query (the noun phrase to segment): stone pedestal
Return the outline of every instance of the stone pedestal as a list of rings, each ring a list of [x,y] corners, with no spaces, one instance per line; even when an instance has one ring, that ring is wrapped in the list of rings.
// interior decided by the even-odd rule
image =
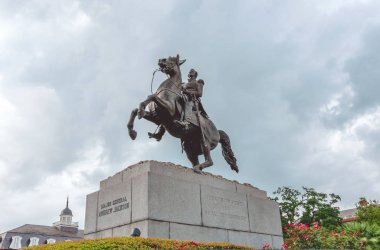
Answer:
[[[87,195],[84,237],[88,239],[122,236],[129,236],[133,228],[140,228],[143,237],[153,237],[213,242],[228,242],[261,248],[264,243],[268,243],[276,248],[280,248],[283,243],[282,231],[278,204],[267,199],[266,192],[247,184],[242,184],[207,173],[197,174],[191,169],[172,164],[153,161],[145,161],[129,167],[113,176],[101,181],[99,191]]]

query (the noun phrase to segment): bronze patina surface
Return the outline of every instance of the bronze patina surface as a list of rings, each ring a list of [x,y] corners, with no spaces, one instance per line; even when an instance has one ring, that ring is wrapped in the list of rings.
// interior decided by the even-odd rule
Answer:
[[[234,154],[231,148],[229,137],[224,131],[217,129],[206,113],[199,99],[203,94],[204,80],[197,80],[198,73],[193,69],[189,71],[187,84],[182,82],[180,67],[186,60],[180,60],[179,54],[175,57],[162,58],[158,60],[159,70],[167,75],[169,78],[162,82],[154,94],[147,97],[147,99],[140,103],[139,108],[134,109],[131,114],[127,127],[128,127],[130,137],[134,140],[138,134],[134,129],[134,121],[137,115],[139,119],[143,118],[158,125],[159,128],[157,133],[149,133],[149,137],[159,141],[167,130],[173,136],[181,139],[183,148],[188,158],[192,163],[194,171],[199,173],[205,168],[212,166],[213,162],[210,154],[210,150],[214,149],[220,142],[223,156],[232,169],[237,172],[239,171]],[[199,163],[198,156],[203,154],[205,158],[205,162]]]

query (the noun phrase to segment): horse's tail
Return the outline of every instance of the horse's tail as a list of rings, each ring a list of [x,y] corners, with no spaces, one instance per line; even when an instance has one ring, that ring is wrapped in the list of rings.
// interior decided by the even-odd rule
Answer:
[[[220,137],[219,143],[221,144],[223,157],[224,157],[228,164],[230,165],[231,169],[237,172],[239,172],[239,169],[236,163],[237,161],[235,157],[230,144],[230,140],[228,135],[223,131],[222,130],[218,130]]]

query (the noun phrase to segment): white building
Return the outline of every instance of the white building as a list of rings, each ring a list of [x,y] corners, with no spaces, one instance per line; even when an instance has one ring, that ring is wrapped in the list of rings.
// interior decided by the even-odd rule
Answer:
[[[56,242],[65,241],[78,240],[83,239],[83,230],[78,230],[78,222],[72,222],[73,215],[71,211],[68,206],[68,198],[67,200],[66,207],[62,211],[60,215],[60,221],[53,223],[53,226],[48,226],[27,224],[0,234],[0,249],[19,249],[23,247],[45,244],[51,244]]]

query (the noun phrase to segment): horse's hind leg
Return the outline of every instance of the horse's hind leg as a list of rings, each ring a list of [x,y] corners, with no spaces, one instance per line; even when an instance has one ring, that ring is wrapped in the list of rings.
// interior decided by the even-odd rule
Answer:
[[[190,161],[191,162],[193,167],[197,166],[198,164],[199,166],[199,162],[198,155],[190,149],[189,148],[185,148],[185,150],[187,157]]]
[[[213,163],[210,152],[210,148],[208,144],[203,146],[203,153],[205,158],[205,162],[202,163],[193,167],[195,172],[199,173],[205,168],[209,167],[213,165]]]
[[[134,109],[131,113],[130,118],[127,125],[128,130],[129,134],[129,135],[133,141],[134,139],[135,141],[136,135],[137,137],[137,132],[133,129],[134,123],[134,121],[137,115],[138,111],[138,109]]]

